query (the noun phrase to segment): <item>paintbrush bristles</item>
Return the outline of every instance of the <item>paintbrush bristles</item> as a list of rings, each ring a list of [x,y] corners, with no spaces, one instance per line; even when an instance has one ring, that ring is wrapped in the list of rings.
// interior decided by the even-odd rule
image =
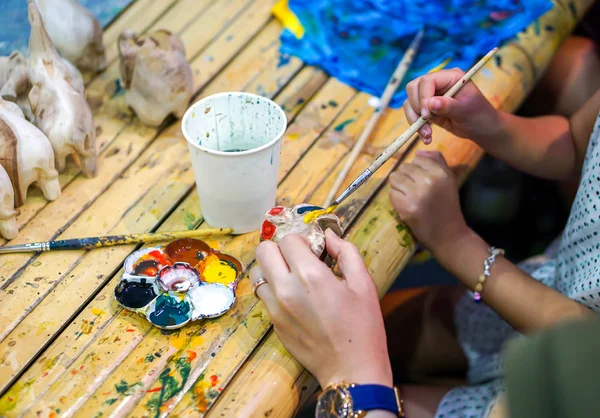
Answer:
[[[414,39],[391,77],[386,87],[378,105],[375,111],[370,118],[348,157],[344,166],[338,175],[328,195],[323,204],[323,207],[329,207],[334,199],[336,193],[341,186],[361,152],[376,125],[381,117],[405,76],[409,68],[420,45],[424,33],[422,29]]]
[[[426,124],[430,117],[426,118],[421,117],[414,123],[399,137],[380,155],[375,160],[347,189],[342,192],[340,196],[335,201],[336,204],[340,204],[344,200],[359,187],[388,160],[412,137]],[[489,52],[458,80],[444,95],[444,97],[453,97],[462,87],[465,84],[494,56],[498,49],[497,47]],[[356,181],[361,178],[365,179],[362,182]]]

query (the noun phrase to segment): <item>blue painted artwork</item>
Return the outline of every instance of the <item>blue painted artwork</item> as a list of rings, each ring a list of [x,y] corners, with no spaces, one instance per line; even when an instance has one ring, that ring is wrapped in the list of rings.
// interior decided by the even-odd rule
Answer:
[[[307,64],[321,67],[331,75],[361,91],[380,96],[408,46],[421,28],[425,30],[424,39],[409,71],[390,106],[399,107],[406,98],[404,87],[407,82],[437,67],[468,69],[488,51],[515,36],[552,7],[551,0],[289,0],[289,8],[296,16],[304,29],[304,35],[299,39],[289,30],[283,31],[281,52],[299,57]]]
[[[18,50],[26,54],[28,49],[29,29],[29,25],[27,17],[27,0],[0,0],[0,55],[8,55],[14,50]],[[90,10],[98,19],[103,27],[107,26],[124,8],[130,4],[133,0],[80,0],[80,3]]]

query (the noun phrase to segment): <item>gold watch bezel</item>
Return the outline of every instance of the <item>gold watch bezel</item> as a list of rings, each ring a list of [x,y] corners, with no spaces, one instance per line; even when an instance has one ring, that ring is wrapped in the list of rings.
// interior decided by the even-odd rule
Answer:
[[[325,416],[320,413],[319,406],[324,395],[331,392],[336,392],[340,393],[344,403],[343,405],[339,405],[336,409],[343,408],[347,411],[341,416],[336,414],[335,417],[344,418],[363,418],[367,415],[367,411],[359,410],[354,410],[353,399],[348,389],[357,386],[356,384],[345,382],[336,383],[328,385],[318,397],[317,405],[316,418],[332,418],[334,415],[329,415]]]

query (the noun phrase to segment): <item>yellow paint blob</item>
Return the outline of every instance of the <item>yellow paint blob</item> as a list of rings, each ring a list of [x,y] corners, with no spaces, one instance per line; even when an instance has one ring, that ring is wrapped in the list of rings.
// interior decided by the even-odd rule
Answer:
[[[210,255],[202,261],[203,266],[202,271],[203,278],[208,282],[214,283],[218,283],[226,285],[236,281],[237,273],[236,269],[226,262],[221,260],[215,255]]]
[[[306,224],[314,222],[319,217],[326,214],[332,213],[337,207],[337,205],[333,205],[326,208],[328,209],[317,210],[309,212],[304,216],[303,220]]]
[[[280,20],[284,27],[290,30],[294,34],[297,39],[301,39],[304,35],[305,30],[297,16],[293,12],[289,7],[288,0],[280,0],[273,6],[272,11],[273,15]]]
[[[439,71],[446,67],[446,66],[451,60],[451,58],[448,58],[441,63],[439,65],[435,66],[428,71],[428,73],[431,73]]]
[[[92,314],[97,316],[100,315],[107,313],[98,308],[92,308],[91,311]]]

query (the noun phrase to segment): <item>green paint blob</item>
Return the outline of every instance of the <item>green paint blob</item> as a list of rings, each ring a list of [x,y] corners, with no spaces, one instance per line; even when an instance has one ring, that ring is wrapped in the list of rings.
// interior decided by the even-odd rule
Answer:
[[[347,125],[355,121],[354,120],[353,118],[346,120],[334,127],[335,132],[339,132],[343,130]]]
[[[158,378],[161,386],[161,390],[153,395],[149,401],[145,404],[148,410],[154,413],[154,417],[157,418],[160,416],[160,407],[165,403],[178,394],[184,387],[189,377],[191,370],[190,363],[188,357],[180,357],[175,363],[175,368],[181,378],[181,382],[180,384],[171,372],[173,370],[169,367],[165,368]]]
[[[182,324],[188,321],[190,317],[191,308],[188,302],[184,300],[179,301],[175,298],[161,293],[156,300],[155,305],[155,309],[149,316],[150,322],[159,326],[174,326]]]
[[[193,230],[195,226],[195,223],[196,219],[195,215],[189,212],[186,212],[184,216],[184,222],[188,230]]]

